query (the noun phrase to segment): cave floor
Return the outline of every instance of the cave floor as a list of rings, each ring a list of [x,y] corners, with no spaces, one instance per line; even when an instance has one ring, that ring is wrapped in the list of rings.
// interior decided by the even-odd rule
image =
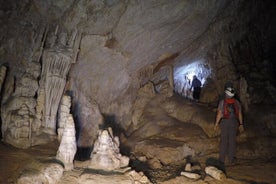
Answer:
[[[50,144],[37,146],[27,149],[18,149],[6,144],[2,142],[0,144],[0,184],[9,184],[16,183],[16,179],[25,166],[37,160],[51,158],[55,157],[58,146],[58,142],[53,142]],[[236,165],[230,166],[226,166],[227,176],[233,179],[243,181],[254,184],[271,184],[276,183],[276,159],[269,160],[261,159],[247,160],[239,160]],[[74,174],[74,170],[68,173],[64,175],[68,175]],[[67,181],[66,184],[74,183],[77,181]],[[76,168],[76,172],[78,171]]]

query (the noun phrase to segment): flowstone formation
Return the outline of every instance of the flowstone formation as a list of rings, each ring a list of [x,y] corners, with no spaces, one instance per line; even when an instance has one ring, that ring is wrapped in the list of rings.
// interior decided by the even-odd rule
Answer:
[[[117,136],[113,137],[113,133],[111,128],[107,129],[109,130],[105,130],[99,131],[98,138],[94,144],[94,148],[91,154],[91,159],[90,163],[88,167],[94,169],[99,169],[109,171],[122,168],[128,166],[129,162],[129,158],[120,154],[119,145],[119,140]]]
[[[5,78],[6,70],[12,70],[7,73],[5,81],[1,77],[1,87],[4,82],[1,102],[2,136],[4,141],[18,148],[27,148],[31,146],[46,143],[52,140],[56,137],[57,119],[57,113],[60,103],[67,81],[67,76],[72,63],[75,63],[77,55],[79,51],[79,46],[81,38],[81,34],[76,28],[70,32],[64,31],[57,26],[56,28],[43,25],[37,28],[38,32],[31,32],[30,35],[32,45],[29,49],[30,55],[22,62],[22,66],[15,69],[11,67],[1,69],[1,76]]]
[[[2,131],[3,140],[8,143],[14,146],[22,148],[26,148],[32,145],[32,128],[36,126],[33,125],[35,114],[35,109],[36,103],[34,97],[38,88],[38,83],[37,79],[39,75],[40,68],[39,63],[35,62],[30,62],[26,64],[27,70],[17,80],[12,76],[7,76],[5,87],[5,91],[3,95],[1,107]]]
[[[40,26],[37,32],[30,35],[32,42],[30,49],[31,56],[24,61],[22,65],[23,70],[19,68],[15,71],[6,72],[6,70],[15,70],[2,66],[1,73],[1,87],[4,82],[1,103],[1,114],[2,124],[1,128],[3,140],[12,145],[19,148],[27,148],[31,146],[45,143],[51,141],[56,137],[57,113],[60,102],[67,80],[67,76],[72,63],[75,63],[79,48],[81,35],[76,28],[69,34],[63,31],[59,31],[58,27],[54,30],[52,26],[51,30],[48,26]],[[40,63],[42,61],[42,67]]]
[[[70,40],[66,37],[68,37],[66,33],[61,33],[56,44],[54,38],[54,45],[44,50],[43,59],[42,57],[43,63],[42,72],[40,84],[41,88],[42,94],[45,94],[45,101],[44,120],[42,120],[42,126],[45,132],[52,134],[56,134],[56,117],[59,104],[66,84],[67,78],[68,73],[71,66],[71,64],[75,62],[76,54],[78,53],[74,53],[74,46],[77,34],[75,32]],[[81,37],[78,37],[76,46],[78,45]],[[71,40],[72,44],[67,42]]]

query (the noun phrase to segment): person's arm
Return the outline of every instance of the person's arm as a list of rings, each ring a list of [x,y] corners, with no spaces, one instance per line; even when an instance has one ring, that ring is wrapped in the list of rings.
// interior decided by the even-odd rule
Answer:
[[[223,101],[220,101],[218,106],[217,111],[215,123],[214,128],[217,129],[218,125],[219,125],[220,121],[223,117],[223,111],[222,113],[223,107]]]
[[[242,113],[243,112],[239,111],[239,117],[238,117],[240,125],[243,125],[243,118]]]
[[[191,91],[194,86],[194,81],[193,79],[191,85],[190,89]]]
[[[243,119],[242,113],[240,109],[239,113],[239,117],[237,118],[239,118],[239,122],[240,126],[238,128],[239,132],[242,133],[244,132]]]
[[[216,116],[215,127],[217,127],[218,126],[220,121],[223,116],[222,111],[218,109],[217,115]]]

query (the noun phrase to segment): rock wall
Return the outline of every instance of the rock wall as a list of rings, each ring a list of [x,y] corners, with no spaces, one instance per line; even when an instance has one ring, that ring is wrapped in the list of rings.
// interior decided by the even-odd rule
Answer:
[[[2,127],[12,127],[13,122],[10,113],[16,117],[28,104],[28,131],[54,134],[56,126],[56,114],[62,93],[66,91],[72,93],[72,102],[73,116],[77,123],[77,129],[78,145],[87,146],[91,145],[97,134],[98,126],[104,122],[102,114],[114,116],[116,121],[126,129],[132,124],[131,113],[138,89],[149,81],[153,82],[157,86],[167,80],[172,87],[172,73],[163,68],[178,67],[189,64],[196,60],[202,60],[210,66],[212,74],[208,80],[202,94],[202,101],[210,103],[216,101],[223,90],[224,83],[231,79],[236,87],[239,91],[239,79],[242,74],[247,82],[251,103],[272,102],[275,98],[275,76],[273,79],[273,59],[268,55],[271,51],[275,42],[275,6],[272,0],[265,1],[233,1],[229,0],[199,1],[178,0],[172,1],[163,0],[159,1],[111,0],[48,1],[14,0],[10,1],[1,1],[0,15],[1,27],[0,64],[9,66],[2,95],[1,108]],[[54,71],[47,72],[47,61],[58,59],[54,58],[67,53],[71,57],[67,58],[69,65],[63,69],[56,65],[52,68],[64,71],[62,75]],[[9,110],[7,103],[23,98],[28,98],[22,106]],[[60,82],[54,82],[52,87],[46,86],[55,76],[59,78]],[[64,42],[63,47],[56,47],[59,42]],[[60,88],[56,92],[50,92],[56,90],[48,90]],[[50,56],[47,49],[52,49]],[[34,123],[29,129],[32,119]],[[51,95],[58,96],[56,100]],[[50,88],[43,91],[43,87]],[[44,77],[48,74],[48,80]]]

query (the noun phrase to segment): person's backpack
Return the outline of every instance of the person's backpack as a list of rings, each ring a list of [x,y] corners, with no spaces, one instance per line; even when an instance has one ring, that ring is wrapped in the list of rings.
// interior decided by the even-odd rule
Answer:
[[[223,112],[223,116],[225,119],[234,118],[238,118],[239,114],[239,108],[235,99],[233,98],[226,98],[225,100],[224,98]]]

